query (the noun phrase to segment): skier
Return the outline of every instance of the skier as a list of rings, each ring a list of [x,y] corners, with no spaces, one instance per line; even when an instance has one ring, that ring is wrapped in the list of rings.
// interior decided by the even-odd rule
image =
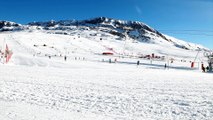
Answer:
[[[110,64],[112,62],[110,58],[109,61]]]
[[[137,61],[137,65],[141,64],[140,63],[140,61]]]
[[[201,66],[203,72],[205,72],[205,68],[203,63]]]
[[[115,58],[115,64],[117,62],[117,58]]]
[[[67,56],[64,56],[64,60],[66,61],[67,60]]]

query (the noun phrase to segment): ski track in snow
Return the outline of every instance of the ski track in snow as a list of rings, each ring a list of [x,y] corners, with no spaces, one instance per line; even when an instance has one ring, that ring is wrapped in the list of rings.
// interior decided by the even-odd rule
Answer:
[[[4,106],[1,102],[23,104],[34,106],[38,106],[44,109],[68,112],[72,113],[101,115],[104,119],[109,118],[119,120],[128,120],[132,119],[136,120],[147,119],[171,119],[184,120],[186,119],[209,120],[213,118],[213,80],[213,76],[210,74],[205,74],[194,71],[164,70],[158,70],[132,66],[128,65],[110,65],[103,63],[89,63],[85,62],[85,64],[93,64],[89,67],[85,68],[84,67],[64,69],[58,68],[27,67],[7,66],[0,66],[0,74],[1,78],[0,82],[0,106]],[[15,109],[9,110],[11,112],[6,113],[0,109],[0,116],[7,116],[4,118],[19,119],[23,119]],[[30,119],[41,119],[37,114],[33,114]],[[30,111],[30,113],[34,113],[34,111]]]

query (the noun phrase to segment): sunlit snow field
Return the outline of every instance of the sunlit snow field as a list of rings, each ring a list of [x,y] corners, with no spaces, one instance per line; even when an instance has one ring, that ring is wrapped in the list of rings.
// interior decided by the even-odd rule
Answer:
[[[97,62],[81,61],[70,61],[67,68],[45,67],[11,66],[0,65],[0,74],[1,78],[0,83],[0,120],[45,120],[49,119],[54,120],[60,120],[58,119],[68,120],[72,119],[77,120],[81,119],[85,120],[89,119],[94,120],[107,119],[128,120],[132,119],[136,120],[147,119],[175,119],[182,120],[186,119],[209,120],[213,118],[213,75],[195,70],[196,71],[169,69],[171,70],[156,68],[157,69],[150,68],[140,65],[140,66],[125,64],[113,64]]]
[[[119,41],[109,36],[105,40],[101,41],[99,39],[87,38],[87,33],[81,38],[77,39],[77,36],[69,36],[48,34],[39,32],[16,32],[12,33],[2,33],[0,37],[1,43],[5,42],[13,52],[12,60],[7,64],[0,63],[0,120],[111,120],[204,120],[209,120],[213,119],[213,73],[203,73],[200,69],[200,64],[196,64],[196,68],[191,70],[189,61],[193,61],[198,51],[188,51],[175,47],[169,43],[161,44],[133,43],[129,41]],[[165,57],[175,58],[174,63],[169,63],[172,61],[153,61],[136,58],[124,58],[116,56],[103,56],[101,53],[108,50],[104,46],[113,47],[116,52],[125,52],[129,54],[133,51],[135,55],[140,52],[143,54],[149,54],[154,53],[157,55],[162,55],[169,54]],[[198,54],[199,62],[204,61],[206,66],[205,58],[201,57],[203,53]],[[170,69],[164,68],[164,64],[170,64]],[[140,59],[140,66],[135,64]],[[63,55],[67,55],[66,62]],[[180,62],[183,58],[187,62]],[[118,63],[113,63],[115,58]],[[110,58],[112,63],[108,63]]]

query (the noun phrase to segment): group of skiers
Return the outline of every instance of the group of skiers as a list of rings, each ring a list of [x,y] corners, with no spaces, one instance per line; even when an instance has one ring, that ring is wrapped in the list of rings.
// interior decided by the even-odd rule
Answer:
[[[76,57],[73,59],[78,60],[85,60],[85,57],[80,58],[82,57]],[[68,58],[65,54],[65,56],[63,56],[64,61],[67,61],[67,57]],[[49,55],[48,58],[51,59],[53,57]],[[61,56],[62,58],[62,55]]]
[[[206,68],[202,62],[201,66],[202,72],[204,72],[209,71],[210,67],[208,65]],[[137,67],[138,66],[140,65],[140,61],[138,60],[136,63]],[[66,60],[67,62],[67,56],[66,55],[63,57],[65,62]],[[164,67],[165,69],[168,68],[168,65],[165,63]],[[112,59],[110,58],[108,62],[111,63],[112,63]],[[114,63],[118,62],[117,61],[117,60],[115,57]],[[75,57],[75,60],[79,59],[80,61],[80,56],[79,58]],[[51,59],[51,56],[49,56],[49,59]],[[104,62],[104,59],[102,59],[102,62]],[[85,60],[84,56],[82,59]]]
[[[203,63],[201,66],[202,72],[206,72],[210,70],[210,67],[209,66],[205,67]]]

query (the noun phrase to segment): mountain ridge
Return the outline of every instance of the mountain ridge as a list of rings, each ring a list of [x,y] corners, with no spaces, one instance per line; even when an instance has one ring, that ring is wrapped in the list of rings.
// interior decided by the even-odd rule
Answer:
[[[76,29],[82,29],[82,31],[89,30],[95,30],[99,32],[99,31],[119,37],[119,39],[123,39],[130,38],[134,40],[139,42],[154,43],[161,41],[159,40],[164,40],[170,43],[174,44],[175,47],[178,47],[182,49],[190,50],[194,49],[195,50],[208,50],[208,49],[202,46],[187,42],[180,41],[176,39],[176,40],[163,34],[142,22],[136,21],[128,21],[110,18],[104,17],[98,17],[94,18],[85,20],[64,20],[54,21],[54,20],[43,22],[29,22],[28,24],[24,25],[13,22],[7,21],[0,21],[0,32],[8,31],[12,31],[33,30],[40,30],[51,31],[51,33],[59,33],[67,35],[71,34],[70,33],[70,31],[74,31]],[[64,31],[62,32],[53,32],[55,31]]]

